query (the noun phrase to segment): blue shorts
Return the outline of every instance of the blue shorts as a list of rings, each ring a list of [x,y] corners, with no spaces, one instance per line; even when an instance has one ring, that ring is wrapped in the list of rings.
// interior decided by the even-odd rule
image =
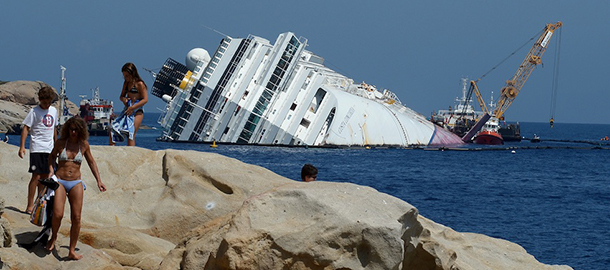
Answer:
[[[30,166],[28,172],[38,174],[48,174],[49,172],[49,166],[48,161],[49,153],[30,153]]]

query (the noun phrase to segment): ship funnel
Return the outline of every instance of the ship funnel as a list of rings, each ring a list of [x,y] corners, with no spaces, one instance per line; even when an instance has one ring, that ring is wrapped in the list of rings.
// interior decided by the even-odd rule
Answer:
[[[166,102],[167,103],[171,102],[172,98],[170,95],[165,94],[162,96],[162,100]]]

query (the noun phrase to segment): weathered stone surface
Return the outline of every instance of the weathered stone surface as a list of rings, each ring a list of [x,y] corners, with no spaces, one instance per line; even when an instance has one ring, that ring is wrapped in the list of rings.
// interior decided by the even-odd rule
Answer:
[[[249,198],[235,215],[223,222],[218,222],[216,228],[210,229],[207,224],[198,236],[187,239],[176,247],[183,253],[176,252],[169,255],[163,269],[255,269],[399,269],[405,247],[413,248],[418,243],[410,239],[403,241],[403,235],[418,234],[422,229],[417,220],[417,210],[412,206],[391,196],[377,192],[370,188],[351,184],[322,182],[310,183],[295,182],[269,191],[263,194]],[[181,265],[172,265],[168,262],[179,262]],[[179,261],[176,256],[184,258]]]
[[[12,232],[11,226],[9,222],[5,219],[1,218],[4,213],[4,199],[0,197],[0,248],[7,247],[11,247],[15,241],[15,238]]]
[[[82,220],[83,226],[77,247],[84,258],[76,263],[57,260],[67,256],[69,225],[69,209],[67,205],[60,234],[57,252],[48,256],[39,245],[29,252],[21,245],[31,241],[40,229],[29,223],[28,216],[19,211],[25,206],[26,188],[30,176],[27,172],[28,161],[17,157],[17,147],[0,143],[0,197],[5,199],[6,210],[3,216],[10,224],[18,242],[9,248],[0,248],[0,255],[7,269],[175,269],[572,269],[566,266],[550,266],[539,263],[520,246],[506,241],[477,234],[457,232],[418,215],[417,209],[405,202],[370,188],[347,183],[316,182],[304,183],[284,178],[265,169],[212,153],[170,150],[153,151],[136,147],[93,146],[92,150],[108,192],[100,193],[86,163],[82,165],[83,178],[88,187],[85,193]]]

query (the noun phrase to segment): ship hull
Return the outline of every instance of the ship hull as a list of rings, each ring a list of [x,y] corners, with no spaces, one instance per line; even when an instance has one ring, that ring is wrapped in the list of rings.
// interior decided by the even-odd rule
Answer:
[[[477,144],[486,145],[503,145],[504,141],[501,135],[496,132],[492,131],[482,131],[474,138],[474,142]]]
[[[503,140],[508,142],[511,141],[521,141],[522,138],[520,134],[520,126],[517,122],[517,124],[512,124],[500,126],[498,133],[502,136]]]

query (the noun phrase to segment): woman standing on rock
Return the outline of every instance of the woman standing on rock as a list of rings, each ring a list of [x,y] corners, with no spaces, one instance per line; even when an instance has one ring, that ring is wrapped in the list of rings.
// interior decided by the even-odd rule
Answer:
[[[123,142],[127,136],[127,146],[135,146],[135,136],[143,119],[143,106],[148,102],[147,86],[141,78],[134,64],[127,62],[121,69],[124,79],[123,87],[121,92],[120,99],[125,106],[124,110],[121,113],[112,123],[109,134],[109,144],[114,146],[116,141]]]
[[[102,193],[107,190],[101,180],[96,163],[91,153],[90,146],[88,142],[88,133],[86,124],[82,118],[78,117],[71,117],[61,128],[60,135],[49,157],[49,167],[52,172],[48,175],[56,180],[61,184],[55,191],[55,196],[53,209],[52,228],[52,233],[51,238],[48,242],[46,249],[51,252],[54,249],[64,212],[66,194],[70,204],[71,214],[70,242],[68,259],[77,260],[81,259],[82,255],[76,254],[75,250],[81,226],[81,214],[83,202],[83,195],[86,188],[85,184],[81,179],[81,173],[80,168],[84,158],[87,162],[90,169],[97,182],[97,186]],[[57,168],[53,176],[53,169],[58,159]]]

